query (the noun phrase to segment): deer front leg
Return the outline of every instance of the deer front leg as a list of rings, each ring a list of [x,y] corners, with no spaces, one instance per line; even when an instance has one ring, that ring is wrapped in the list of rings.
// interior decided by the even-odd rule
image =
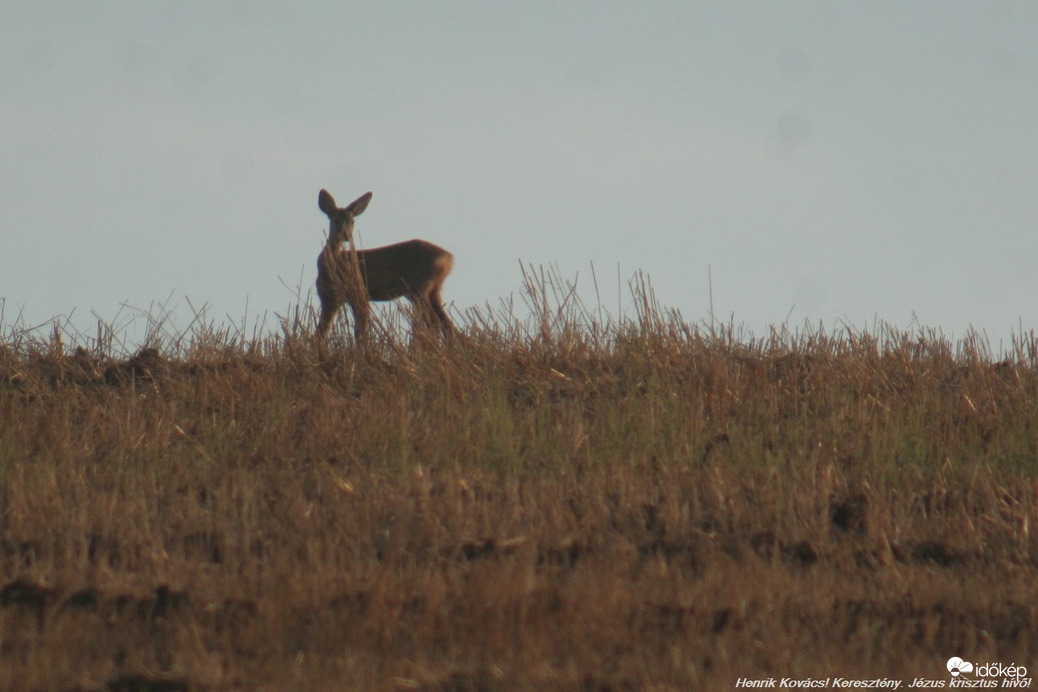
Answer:
[[[336,303],[322,301],[321,308],[321,313],[318,325],[317,334],[320,339],[325,338],[333,323],[339,307]]]
[[[367,333],[370,320],[370,305],[365,301],[357,301],[349,303],[354,319],[354,328],[355,338],[358,343],[362,342],[365,338]]]

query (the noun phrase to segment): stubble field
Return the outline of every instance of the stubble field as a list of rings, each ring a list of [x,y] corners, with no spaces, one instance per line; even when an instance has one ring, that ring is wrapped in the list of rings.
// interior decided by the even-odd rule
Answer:
[[[686,323],[645,301],[634,320],[600,325],[585,311],[546,307],[533,327],[475,313],[451,341],[384,331],[362,348],[340,335],[320,348],[297,321],[272,337],[245,339],[229,332],[203,332],[127,355],[10,333],[0,348],[0,689],[340,689],[733,689],[738,678],[946,678],[949,657],[1032,666],[1038,661],[1038,357],[1035,339],[1021,339],[1008,357],[995,359],[977,338],[951,344],[938,334],[804,330],[754,339]]]

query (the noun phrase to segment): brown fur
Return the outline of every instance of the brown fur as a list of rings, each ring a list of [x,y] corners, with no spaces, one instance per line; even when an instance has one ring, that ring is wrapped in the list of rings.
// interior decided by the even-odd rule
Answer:
[[[317,291],[321,304],[321,314],[318,326],[318,337],[325,337],[341,307],[348,303],[353,314],[355,335],[359,341],[366,333],[369,321],[370,301],[386,301],[405,296],[418,306],[427,324],[437,323],[446,334],[454,330],[442,303],[441,288],[453,265],[453,256],[446,250],[426,241],[417,239],[368,250],[356,251],[353,241],[354,217],[363,212],[371,198],[372,193],[368,192],[343,209],[337,207],[331,194],[322,189],[319,198],[319,206],[330,219],[328,242],[318,257]]]

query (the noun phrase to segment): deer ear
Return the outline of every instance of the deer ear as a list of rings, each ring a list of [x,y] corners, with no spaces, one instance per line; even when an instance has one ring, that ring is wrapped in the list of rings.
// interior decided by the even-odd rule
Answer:
[[[363,195],[346,207],[347,211],[348,211],[355,216],[361,214],[366,208],[372,197],[373,192],[368,192]]]
[[[332,215],[337,209],[333,196],[326,190],[322,189],[319,194],[318,206],[327,215]]]

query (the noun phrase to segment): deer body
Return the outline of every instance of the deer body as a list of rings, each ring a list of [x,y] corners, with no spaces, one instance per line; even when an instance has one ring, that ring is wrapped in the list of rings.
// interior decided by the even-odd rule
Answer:
[[[324,189],[319,195],[319,207],[329,218],[330,223],[327,244],[318,257],[318,276],[316,286],[321,305],[321,314],[318,326],[318,337],[325,337],[341,307],[348,303],[354,316],[354,330],[358,341],[366,335],[370,312],[369,301],[385,301],[406,297],[417,305],[427,324],[437,323],[446,334],[454,329],[442,303],[441,288],[453,265],[453,256],[446,250],[426,241],[417,239],[368,250],[356,250],[353,241],[354,218],[364,211],[373,194],[368,192],[343,209],[337,207],[333,197]]]

